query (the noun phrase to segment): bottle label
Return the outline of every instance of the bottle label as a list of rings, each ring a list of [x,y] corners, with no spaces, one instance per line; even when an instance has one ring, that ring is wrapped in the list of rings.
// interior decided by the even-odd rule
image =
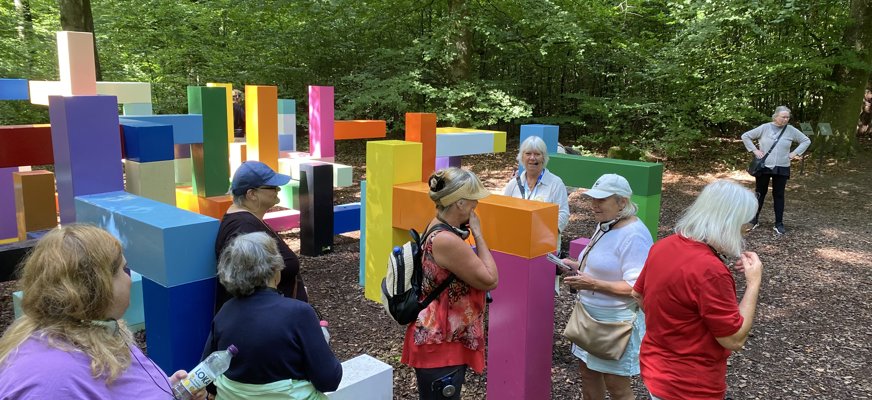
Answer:
[[[204,388],[214,381],[209,375],[204,365],[199,365],[189,372],[187,378],[180,381],[187,391],[191,393]]]

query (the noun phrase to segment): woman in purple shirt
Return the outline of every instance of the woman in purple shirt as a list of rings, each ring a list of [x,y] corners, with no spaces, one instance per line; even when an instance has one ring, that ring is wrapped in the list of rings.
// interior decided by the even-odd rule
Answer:
[[[23,316],[14,322],[0,338],[0,399],[135,399],[139,400],[172,399],[171,384],[188,376],[184,371],[178,371],[169,377],[139,350],[129,329],[121,318],[129,305],[131,281],[121,245],[111,234],[94,226],[74,224],[52,230],[40,240],[20,269],[19,285],[25,293],[22,304]],[[199,399],[205,398],[205,390],[196,394]]]

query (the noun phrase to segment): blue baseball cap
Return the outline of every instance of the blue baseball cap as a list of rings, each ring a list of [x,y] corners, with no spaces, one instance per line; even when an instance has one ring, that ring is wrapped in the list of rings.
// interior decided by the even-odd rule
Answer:
[[[287,184],[292,179],[288,175],[277,173],[271,169],[268,165],[258,161],[246,161],[237,169],[233,177],[231,185],[231,193],[235,196],[242,195],[251,189],[255,189],[262,186],[282,186]]]

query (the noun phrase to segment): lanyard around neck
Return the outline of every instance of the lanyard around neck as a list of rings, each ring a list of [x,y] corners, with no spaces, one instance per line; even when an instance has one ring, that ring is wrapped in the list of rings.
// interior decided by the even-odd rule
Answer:
[[[522,184],[521,176],[520,174],[516,176],[516,181],[518,188],[521,193],[521,197],[528,200],[532,198],[536,191],[544,175],[545,170],[544,167],[542,171],[539,175],[530,192],[530,196],[526,196],[526,178]],[[527,171],[525,171],[524,174],[525,176]]]

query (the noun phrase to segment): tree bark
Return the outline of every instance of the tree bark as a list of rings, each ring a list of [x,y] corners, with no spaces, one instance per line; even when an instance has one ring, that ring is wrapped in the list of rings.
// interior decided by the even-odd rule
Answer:
[[[471,68],[472,44],[471,35],[468,18],[469,12],[466,0],[449,0],[449,12],[451,19],[451,39],[455,49],[456,54],[451,67],[451,76],[454,83],[468,81],[471,76]]]
[[[863,125],[861,115],[870,74],[868,69],[853,68],[846,65],[835,65],[833,75],[833,83],[848,90],[833,90],[825,99],[824,109],[821,118],[822,122],[830,121],[833,131],[832,142],[829,147],[833,155],[840,156],[849,156],[855,154],[859,149],[859,144],[857,136]],[[843,37],[843,45],[860,54],[861,59],[865,65],[872,66],[872,51],[869,47],[872,42],[872,0],[852,0],[850,14],[853,22],[846,30]]]
[[[102,77],[96,42],[96,37],[94,34],[94,24],[90,0],[58,0],[61,28],[65,31],[88,32],[93,34],[95,68],[97,81],[102,81]]]
[[[17,29],[18,37],[23,46],[25,59],[25,76],[30,76],[32,73],[34,54],[33,38],[33,18],[29,0],[14,0],[14,5],[18,20],[18,24]]]

